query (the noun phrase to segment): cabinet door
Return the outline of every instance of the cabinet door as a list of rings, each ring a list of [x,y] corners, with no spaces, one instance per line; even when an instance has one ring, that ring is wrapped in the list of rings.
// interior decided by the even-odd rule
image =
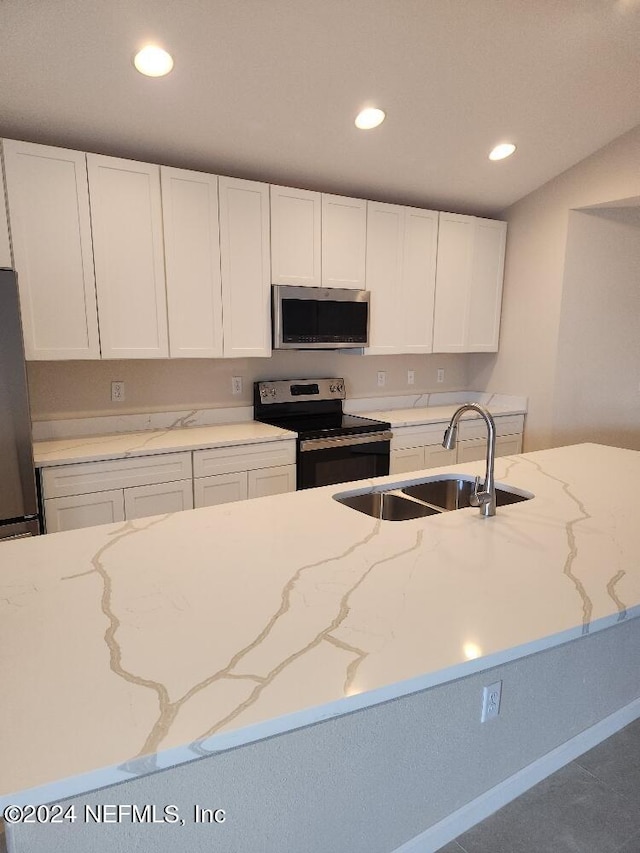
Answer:
[[[402,294],[402,265],[404,230],[404,209],[400,206],[374,202],[368,202],[367,218],[366,285],[371,294],[370,309],[370,345],[366,350],[366,354],[391,354],[403,351],[402,334],[403,330],[402,315],[412,309],[401,304]]]
[[[261,497],[296,491],[296,465],[291,465],[248,471],[248,498]]]
[[[466,350],[466,333],[474,234],[474,217],[440,212],[437,257],[433,341],[433,352],[462,352]]]
[[[425,455],[425,468],[439,467],[451,464],[456,464],[457,458],[457,454],[456,450],[448,450],[439,445],[434,445],[424,447]]]
[[[498,343],[501,312],[506,234],[506,222],[476,218],[474,229],[474,242],[469,295],[468,325],[466,339],[466,350],[472,352],[498,351]]]
[[[223,303],[224,357],[267,357],[271,355],[270,262],[269,243],[269,188],[267,184],[223,177],[219,178],[221,262]]]
[[[413,448],[407,448],[395,449],[391,451],[390,460],[390,474],[396,474],[425,469],[425,447],[415,447]]]
[[[87,155],[100,331],[103,358],[151,358],[168,356],[167,323],[159,166],[89,154]]]
[[[361,289],[365,288],[367,208],[366,200],[322,194],[322,285],[326,287],[335,287]]]
[[[124,489],[124,508],[126,521],[155,515],[160,515],[194,508],[192,479],[176,482],[135,487]]]
[[[248,495],[247,471],[241,471],[232,473],[215,475],[194,479],[194,503],[196,508],[222,504],[247,499]]]
[[[161,166],[161,180],[170,356],[188,358],[200,357],[217,358],[223,356],[222,313],[218,210],[218,177],[213,175],[170,168]]]
[[[117,489],[93,494],[46,499],[44,502],[46,531],[50,533],[121,521],[125,520],[123,489]]]
[[[270,186],[271,212],[271,281],[275,284],[321,287],[321,193],[276,186]]]
[[[515,435],[498,436],[496,440],[496,456],[505,456],[519,454],[522,452],[522,434],[513,434]]]
[[[8,220],[6,205],[6,196],[4,182],[2,175],[2,171],[0,168],[0,267],[14,268],[11,251]]]
[[[402,288],[399,303],[401,310],[401,352],[410,353],[431,353],[433,346],[433,327],[436,274],[436,264],[439,214],[435,211],[406,208],[404,214],[404,242],[402,280]]]
[[[486,458],[487,444],[486,439],[482,438],[458,441],[456,463],[464,463],[485,460]]]
[[[26,355],[30,360],[93,359],[100,357],[86,162],[85,153],[9,140],[3,141],[7,194],[15,265],[18,275]]]

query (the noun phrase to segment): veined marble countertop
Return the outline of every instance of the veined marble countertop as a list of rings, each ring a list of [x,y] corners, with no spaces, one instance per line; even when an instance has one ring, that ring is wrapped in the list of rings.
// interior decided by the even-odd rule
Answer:
[[[388,421],[394,427],[412,426],[436,423],[448,423],[455,412],[462,404],[453,405],[383,410],[366,411],[357,413],[363,416]],[[506,415],[525,414],[523,408],[504,405],[494,405],[485,406],[493,416]],[[480,419],[480,414],[469,412],[463,415],[462,419]]]
[[[497,517],[485,520],[472,508],[404,522],[374,520],[331,499],[337,493],[457,471],[480,474],[483,462],[333,486],[5,543],[0,546],[0,806],[53,801],[388,700],[509,661],[640,615],[640,541],[635,486],[640,479],[640,453],[595,445],[580,445],[496,459],[496,480],[534,493],[534,499],[498,509]]]
[[[189,425],[189,415],[178,418],[170,427],[100,435],[95,434],[38,441],[34,442],[34,462],[37,467],[131,457],[218,446],[245,444],[264,441],[294,439],[295,433],[265,424],[251,421],[194,426]],[[449,420],[461,403],[428,406],[429,395],[415,396],[414,406],[404,408],[386,408],[362,411],[363,400],[350,401],[345,410],[361,416],[374,418],[391,423],[392,427],[444,422]],[[497,399],[481,400],[493,415],[522,414],[527,410],[522,398],[503,398],[494,395]],[[465,418],[477,418],[480,416],[469,413]],[[489,395],[469,394],[479,398]],[[385,398],[388,403],[394,398]]]
[[[131,457],[213,447],[248,444],[267,441],[295,439],[296,433],[254,421],[246,422],[200,426],[184,426],[179,422],[171,428],[104,435],[92,435],[73,438],[34,442],[34,462],[37,467]]]

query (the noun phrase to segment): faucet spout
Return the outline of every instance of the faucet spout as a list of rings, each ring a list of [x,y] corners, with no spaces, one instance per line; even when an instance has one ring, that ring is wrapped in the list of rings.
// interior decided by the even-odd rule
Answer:
[[[489,411],[482,405],[475,403],[466,403],[459,407],[453,415],[445,432],[442,444],[445,449],[451,450],[455,448],[457,441],[458,422],[463,414],[468,411],[475,411],[484,419],[487,429],[487,446],[485,479],[481,490],[479,487],[479,478],[476,478],[473,505],[479,506],[481,516],[486,517],[496,516],[496,502],[494,473],[495,459],[496,435],[495,423]]]

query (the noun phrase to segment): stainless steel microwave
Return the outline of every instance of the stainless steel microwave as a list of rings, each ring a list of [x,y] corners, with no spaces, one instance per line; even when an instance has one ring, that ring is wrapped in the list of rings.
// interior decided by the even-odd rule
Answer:
[[[273,349],[340,349],[364,347],[368,345],[369,323],[369,292],[363,290],[280,285],[274,285],[273,290]]]

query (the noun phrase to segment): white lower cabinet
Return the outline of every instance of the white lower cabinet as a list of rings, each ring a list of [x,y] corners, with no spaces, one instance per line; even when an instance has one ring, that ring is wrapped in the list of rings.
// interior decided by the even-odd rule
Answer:
[[[296,470],[295,465],[287,465],[264,469],[248,471],[248,498],[262,497],[294,491],[296,487]]]
[[[91,494],[77,495],[44,499],[46,527],[47,533],[51,533],[116,522],[121,522],[125,520],[124,507],[124,493],[122,489],[117,489]]]
[[[221,474],[198,478],[194,478],[194,501],[195,507],[204,507],[248,499],[247,471],[243,471],[225,474]]]
[[[460,421],[459,438],[456,449],[447,450],[441,446],[445,428],[442,423],[394,428],[391,450],[390,473],[395,474],[403,473],[447,465],[479,461],[486,458],[487,439],[484,423],[477,419]],[[494,417],[496,425],[496,457],[521,453],[524,420],[523,415]]]
[[[473,439],[459,442],[458,449],[457,462],[461,463],[485,460],[486,456],[487,444],[486,439]],[[514,435],[498,436],[496,439],[496,457],[521,453],[522,443],[522,434]]]
[[[43,469],[42,478],[46,531],[52,532],[128,520],[194,508],[191,452],[179,452],[123,459],[53,466]]]
[[[295,440],[272,442],[260,442],[252,444],[208,449],[194,452],[194,500],[196,508],[294,491],[296,490]]]
[[[192,479],[177,482],[128,488],[124,490],[124,496],[125,518],[128,520],[192,509],[194,505]]]

